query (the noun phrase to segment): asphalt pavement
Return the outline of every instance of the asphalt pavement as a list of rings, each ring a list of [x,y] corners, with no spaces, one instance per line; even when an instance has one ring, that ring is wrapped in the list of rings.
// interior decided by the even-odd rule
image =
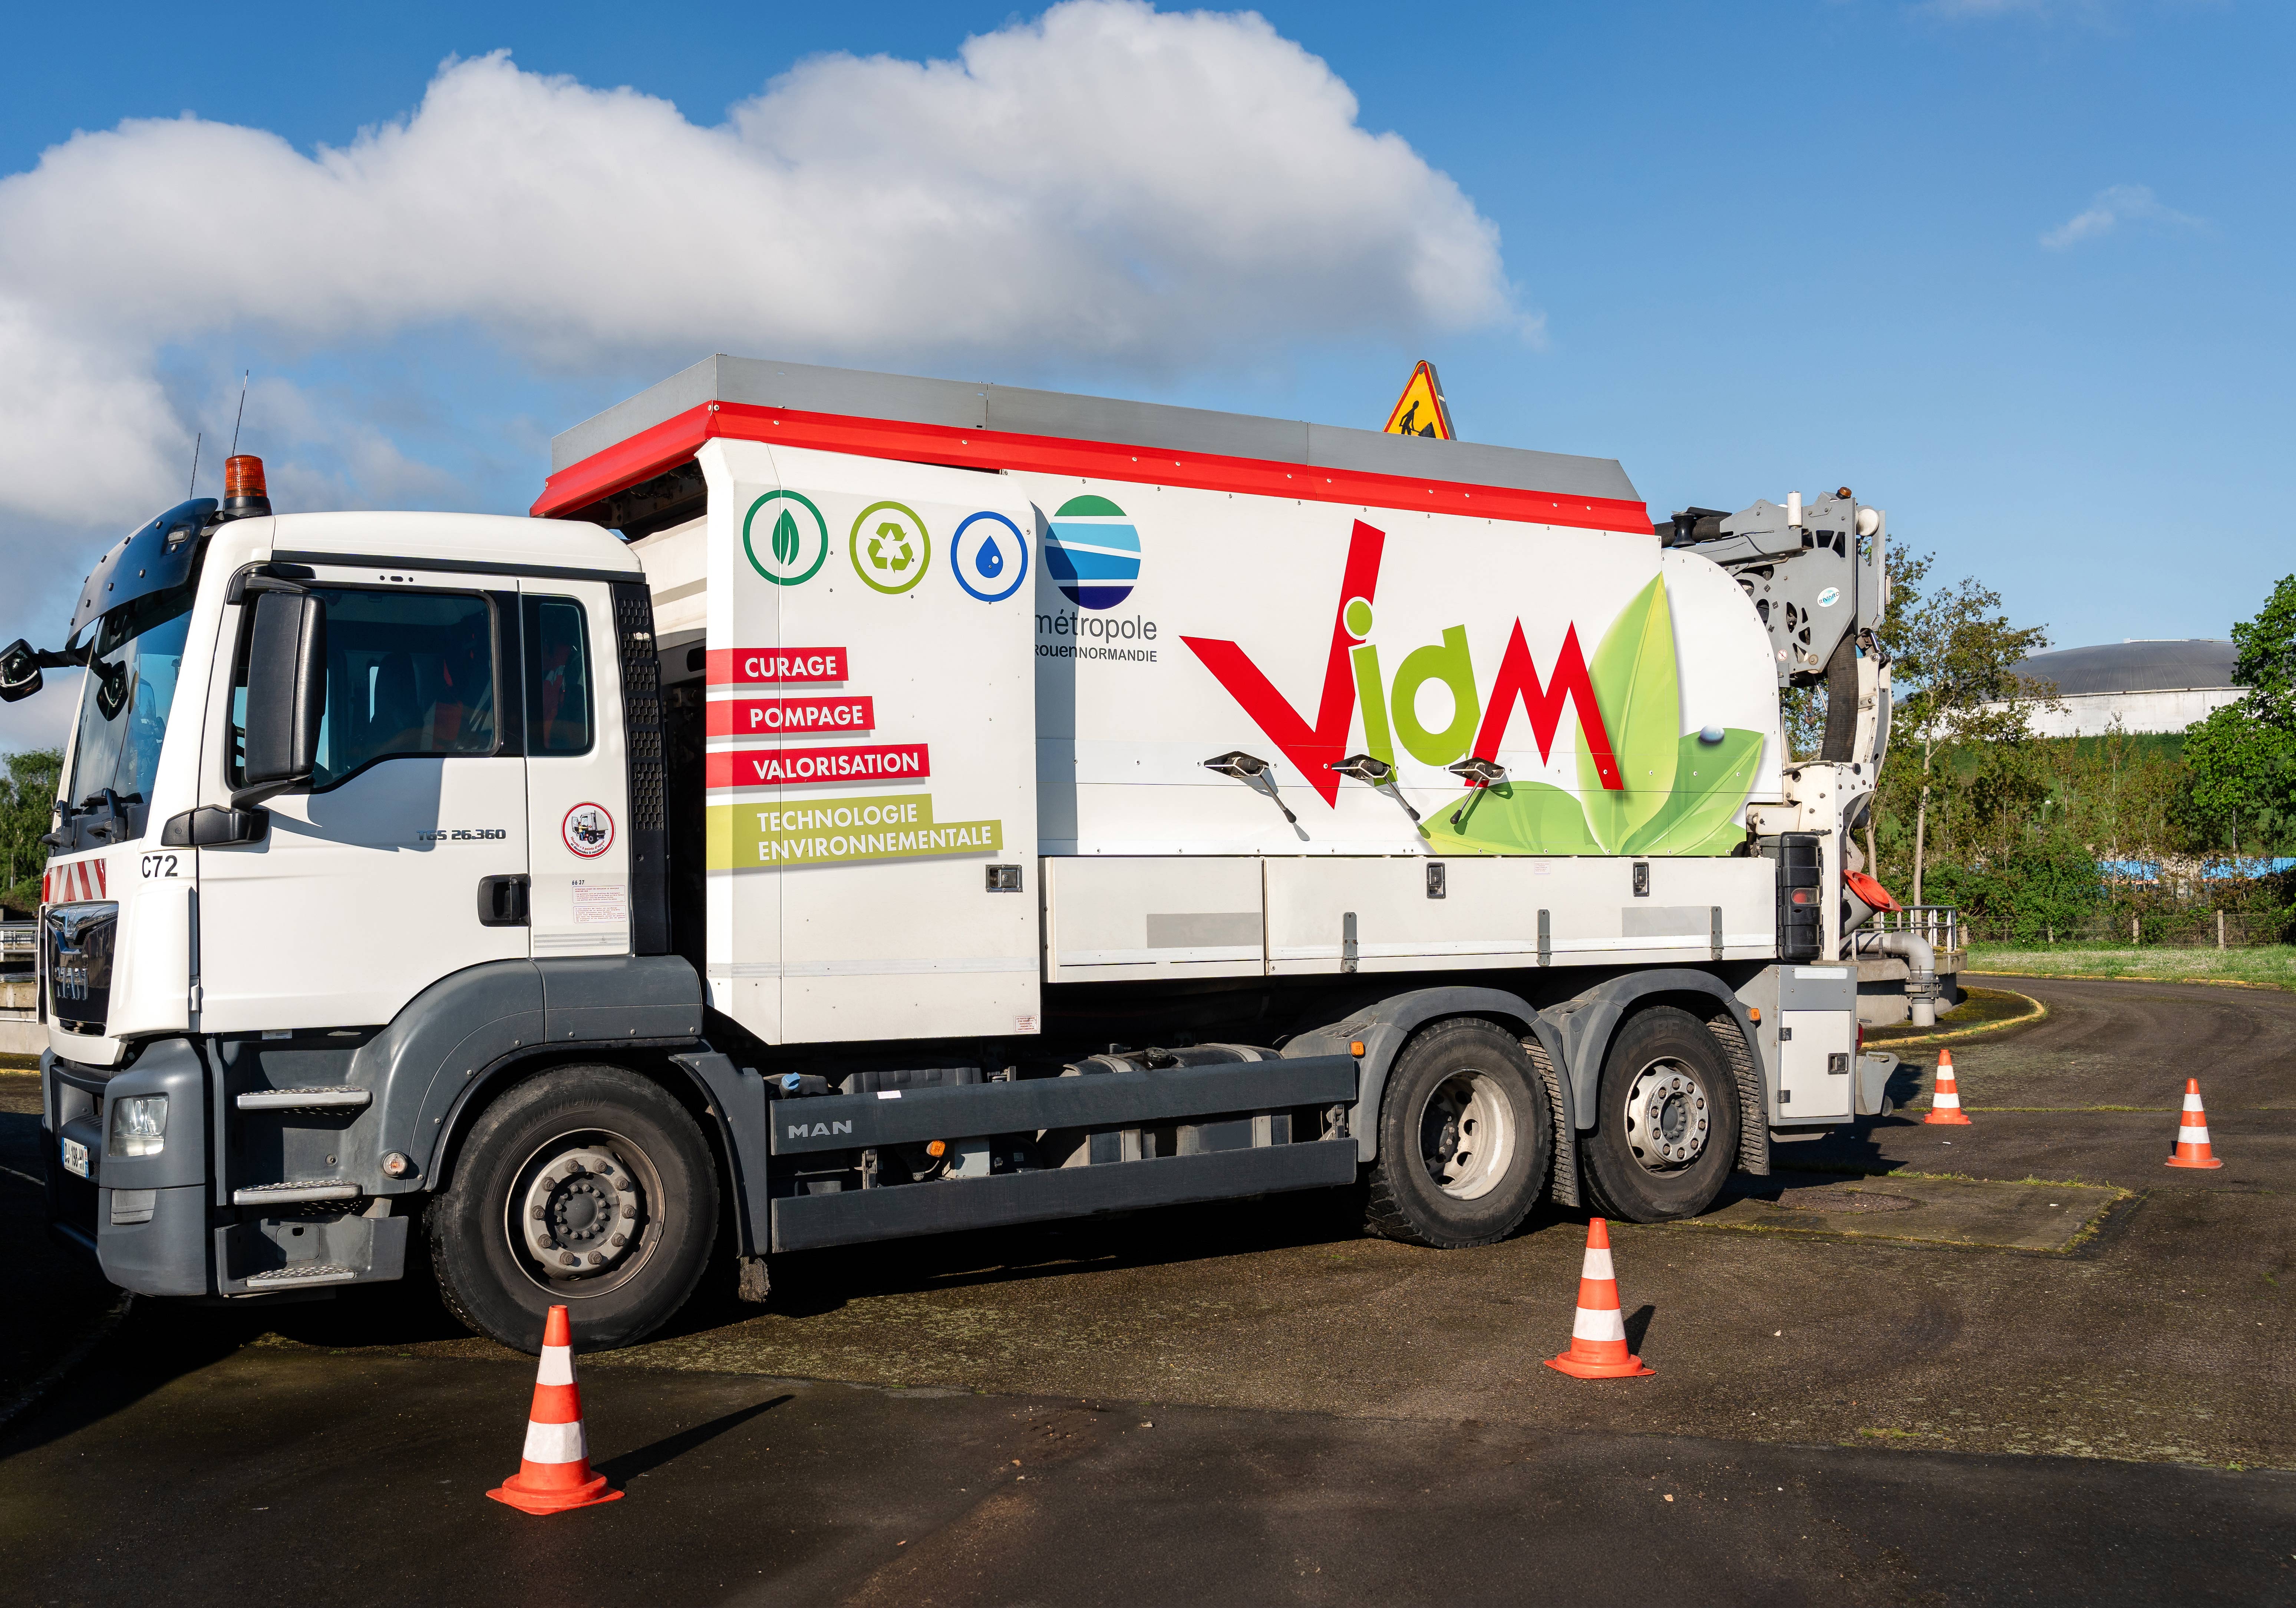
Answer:
[[[2289,1305],[2296,1151],[2296,996],[2197,986],[2007,980],[2051,1006],[2047,1021],[1953,1046],[1970,1127],[1922,1125],[1930,1054],[1908,1051],[1905,1114],[1778,1155],[1782,1171],[1697,1225],[1613,1229],[1630,1334],[1658,1373],[1644,1381],[1578,1382],[1538,1366],[1567,1342],[1584,1218],[1548,1212],[1504,1246],[1440,1254],[1360,1238],[1340,1194],[1309,1195],[779,1259],[775,1307],[760,1314],[714,1288],[656,1341],[582,1363],[592,1447],[627,1499],[581,1514],[533,1520],[481,1497],[515,1468],[533,1364],[455,1332],[418,1287],[262,1314],[139,1302],[107,1332],[103,1289],[27,1239],[26,1190],[0,1177],[0,1224],[25,1251],[18,1300],[0,1314],[0,1402],[86,1352],[0,1439],[0,1566],[22,1602],[682,1603],[1619,1602],[2254,1602],[2296,1597],[2296,1332]],[[2164,1169],[2185,1076],[2202,1077],[2221,1171]],[[0,1166],[29,1169],[21,1115],[0,1117]]]

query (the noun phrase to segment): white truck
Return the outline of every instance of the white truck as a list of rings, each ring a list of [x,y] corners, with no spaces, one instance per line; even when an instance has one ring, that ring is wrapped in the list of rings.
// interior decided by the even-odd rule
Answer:
[[[52,1221],[119,1286],[160,1296],[270,1300],[400,1277],[418,1224],[448,1304],[475,1329],[530,1350],[547,1305],[564,1301],[586,1347],[634,1341],[674,1313],[718,1256],[758,1300],[776,1252],[1313,1186],[1360,1186],[1373,1230],[1430,1247],[1474,1246],[1510,1234],[1543,1197],[1646,1222],[1703,1210],[1734,1169],[1766,1172],[1771,1147],[1882,1110],[1890,1058],[1859,1056],[1848,933],[1868,911],[1842,884],[1888,734],[1882,516],[1849,494],[1652,521],[1616,463],[1071,396],[717,357],[563,434],[534,517],[271,511],[255,458],[233,459],[224,497],[175,507],[103,555],[57,649],[0,652],[0,694],[37,692],[42,667],[86,666],[41,909],[45,1120]],[[1780,687],[1822,679],[1830,693],[1824,759],[1796,765],[1781,747]]]

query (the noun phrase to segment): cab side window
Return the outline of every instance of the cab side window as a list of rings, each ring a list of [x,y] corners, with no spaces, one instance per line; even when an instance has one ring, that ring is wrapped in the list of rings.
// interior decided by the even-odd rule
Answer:
[[[588,753],[593,744],[593,701],[585,610],[573,599],[529,595],[522,599],[524,620],[527,750],[531,757],[570,756]]]
[[[337,784],[379,760],[400,756],[490,756],[496,749],[495,626],[492,607],[479,595],[398,590],[314,588],[324,609],[327,684],[313,792]],[[234,697],[234,772],[243,746],[243,691]]]

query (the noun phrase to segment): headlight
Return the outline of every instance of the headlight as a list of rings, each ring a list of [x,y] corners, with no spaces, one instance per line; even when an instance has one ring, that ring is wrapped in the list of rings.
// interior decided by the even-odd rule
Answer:
[[[163,1153],[168,1110],[168,1095],[163,1095],[117,1098],[112,1102],[107,1154],[115,1157],[156,1156]]]

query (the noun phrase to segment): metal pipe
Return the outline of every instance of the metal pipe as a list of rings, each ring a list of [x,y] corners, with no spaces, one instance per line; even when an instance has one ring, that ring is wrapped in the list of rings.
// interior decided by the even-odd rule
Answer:
[[[1863,952],[1893,955],[1906,961],[1908,973],[1906,987],[1911,1024],[1917,1027],[1934,1027],[1937,985],[1934,947],[1927,938],[1909,930],[1896,930],[1870,937],[1859,946]]]

